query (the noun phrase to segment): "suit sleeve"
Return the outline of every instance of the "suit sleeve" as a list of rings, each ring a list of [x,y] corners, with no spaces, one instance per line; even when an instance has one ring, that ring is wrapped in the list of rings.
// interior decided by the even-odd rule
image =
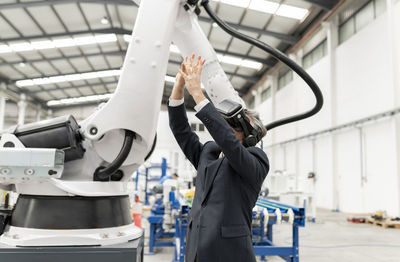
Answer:
[[[269,164],[267,156],[261,149],[254,147],[246,148],[242,145],[230,126],[210,102],[202,109],[196,115],[205,125],[215,141],[221,148],[224,154],[228,160],[231,167],[237,171],[244,181],[248,182],[257,192],[269,170]]]
[[[174,107],[168,106],[169,120],[169,125],[176,140],[185,155],[197,170],[201,152],[203,148],[203,144],[199,140],[198,136],[192,131],[189,125],[184,104]]]

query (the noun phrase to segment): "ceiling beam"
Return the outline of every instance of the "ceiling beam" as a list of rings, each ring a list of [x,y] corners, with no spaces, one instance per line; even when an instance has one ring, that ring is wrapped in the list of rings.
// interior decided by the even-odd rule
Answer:
[[[227,75],[231,76],[238,77],[242,78],[251,83],[256,83],[258,80],[258,78],[250,76],[234,73],[230,72],[226,72]],[[28,93],[36,93],[48,91],[63,90],[74,88],[76,88],[76,86],[72,86],[70,87],[64,87],[41,90],[35,91],[29,91],[29,87],[24,87],[23,89],[24,91],[28,91]],[[177,61],[170,60],[169,62],[173,64],[180,65],[181,62]],[[90,71],[86,71],[78,72],[76,73],[79,74],[89,73],[94,72],[91,70]],[[105,69],[108,70],[119,70],[122,68],[118,67],[114,67],[114,68]],[[57,76],[60,74],[55,74],[57,75],[48,75],[43,77],[50,77]],[[13,80],[13,83],[20,80],[27,80],[26,78],[24,79],[19,79]],[[88,86],[89,85],[85,85],[81,87]],[[98,84],[101,85],[101,83]]]
[[[8,9],[13,8],[23,8],[37,6],[53,5],[71,3],[86,3],[109,4],[115,4],[124,5],[137,6],[136,3],[131,0],[45,0],[47,1],[41,0],[40,1],[22,2],[4,4],[0,4],[0,10]],[[296,37],[289,35],[271,31],[261,29],[249,26],[243,25],[239,25],[232,23],[226,22],[231,26],[238,29],[259,34],[273,37],[281,40],[287,43],[291,44],[295,44],[299,39]],[[211,24],[215,22],[211,18],[199,16],[199,21],[207,22]],[[325,2],[322,0],[309,0],[316,2]],[[20,38],[15,40],[21,40]],[[327,1],[332,2],[333,0]]]
[[[12,3],[0,4],[0,10],[19,8],[23,8],[39,6],[50,5],[67,4],[76,2],[85,3],[106,4],[130,5],[136,5],[135,3],[130,0],[39,0],[41,1],[20,2]]]
[[[311,4],[317,6],[327,11],[331,10],[336,4],[337,4],[338,0],[302,0]]]
[[[126,54],[126,50],[121,50],[123,51],[114,51],[99,53],[95,53],[79,55],[65,56],[59,56],[47,58],[45,60],[50,62],[59,60],[72,59],[86,57],[103,56],[101,55],[108,56],[123,56],[123,58]],[[273,67],[275,63],[270,60],[252,56],[248,56],[238,53],[229,51],[224,54],[244,59],[246,59],[261,63],[269,67]],[[42,59],[24,59],[19,61],[7,62],[3,63],[3,65],[19,65],[21,62],[26,63],[30,63],[43,62],[44,60]],[[216,49],[215,51],[218,53],[224,53],[224,50]]]
[[[244,25],[239,25],[234,23],[228,22],[226,22],[228,25],[238,30],[241,30],[250,32],[276,38],[286,43],[291,44],[296,44],[299,40],[299,38],[294,36],[289,35],[271,31],[261,29]],[[199,21],[210,23],[214,23],[214,22],[211,18],[199,16]]]

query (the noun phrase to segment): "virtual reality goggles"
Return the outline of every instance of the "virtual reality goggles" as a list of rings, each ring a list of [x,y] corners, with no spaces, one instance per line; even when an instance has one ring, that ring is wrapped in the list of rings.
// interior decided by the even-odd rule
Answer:
[[[229,124],[234,129],[239,132],[243,132],[244,136],[243,141],[243,145],[247,147],[256,145],[260,139],[259,138],[256,130],[251,124],[250,119],[245,115],[245,110],[241,104],[231,100],[227,99],[221,102],[217,107],[217,109]]]

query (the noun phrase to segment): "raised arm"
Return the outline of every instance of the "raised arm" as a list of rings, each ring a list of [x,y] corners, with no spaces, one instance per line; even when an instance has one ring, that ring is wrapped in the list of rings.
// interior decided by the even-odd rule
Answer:
[[[171,94],[168,106],[169,118],[169,124],[175,138],[185,155],[193,165],[197,169],[200,156],[203,146],[198,137],[191,129],[189,125],[184,104],[184,88],[185,80],[179,72],[176,77],[176,81]]]
[[[186,62],[180,71],[185,80],[187,89],[197,104],[205,104],[202,109],[197,113],[197,117],[204,123],[214,140],[221,148],[224,154],[227,158],[232,168],[236,170],[243,179],[245,181],[252,185],[255,190],[258,190],[255,185],[260,185],[269,171],[269,165],[267,156],[262,150],[254,147],[249,148],[245,148],[235,134],[232,129],[211,103],[206,104],[204,102],[206,99],[201,89],[200,80],[203,62],[200,56],[195,63],[193,55],[188,63]]]

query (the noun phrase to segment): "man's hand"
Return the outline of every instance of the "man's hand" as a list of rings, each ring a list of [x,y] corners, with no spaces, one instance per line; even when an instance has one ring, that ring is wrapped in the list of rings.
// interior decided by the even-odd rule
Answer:
[[[175,83],[170,97],[171,100],[179,100],[183,98],[184,98],[184,89],[185,81],[181,73],[179,72],[178,72],[175,79]],[[181,67],[181,69],[183,65],[182,63]]]
[[[194,53],[189,60],[187,56],[182,64],[181,69],[180,67],[179,72],[185,80],[186,87],[188,91],[195,101],[197,105],[198,104],[205,99],[206,99],[202,91],[201,86],[201,79],[202,67],[206,61],[201,59],[201,56],[198,57],[196,62]]]

